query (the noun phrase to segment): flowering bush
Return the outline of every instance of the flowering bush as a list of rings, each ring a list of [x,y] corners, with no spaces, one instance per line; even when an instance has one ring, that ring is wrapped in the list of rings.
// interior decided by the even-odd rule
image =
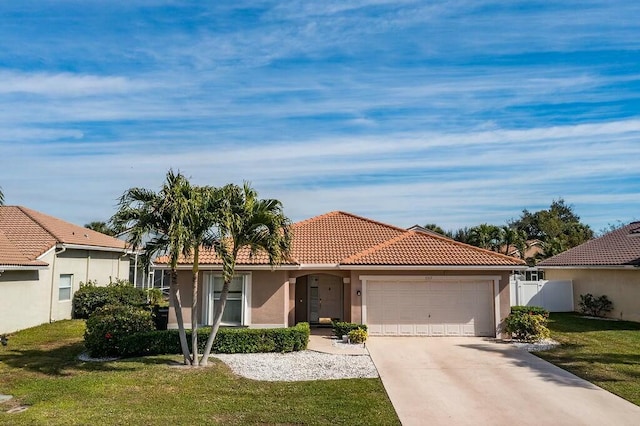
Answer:
[[[550,337],[550,332],[547,327],[548,319],[548,311],[539,307],[513,306],[510,314],[505,320],[505,331],[511,334],[516,339],[526,341],[539,341]]]
[[[140,332],[146,332],[155,330],[155,326],[150,312],[139,308],[125,305],[108,305],[98,309],[91,315],[87,321],[87,326],[84,337],[85,341],[85,345],[90,355],[94,357],[113,356],[119,355],[121,342],[125,337]]]
[[[358,328],[351,331],[348,334],[349,339],[351,343],[361,343],[365,342],[368,337],[368,333],[366,330]]]

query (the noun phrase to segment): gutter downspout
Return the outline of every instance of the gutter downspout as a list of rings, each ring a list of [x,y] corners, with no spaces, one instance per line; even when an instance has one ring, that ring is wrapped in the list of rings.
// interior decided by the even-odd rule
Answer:
[[[51,285],[50,302],[49,323],[53,322],[53,317],[52,319],[53,313],[54,292],[55,282],[56,284],[55,276],[55,272],[56,260],[58,255],[63,253],[66,251],[66,247],[63,244],[60,251],[54,251],[54,256],[52,268]]]

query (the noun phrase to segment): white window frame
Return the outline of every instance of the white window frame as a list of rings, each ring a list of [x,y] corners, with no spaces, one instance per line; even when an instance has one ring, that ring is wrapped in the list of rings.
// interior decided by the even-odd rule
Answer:
[[[60,274],[59,278],[58,289],[58,301],[61,302],[67,302],[71,300],[73,295],[73,278],[74,278],[73,274]],[[67,288],[69,291],[69,297],[65,299],[61,299],[60,291],[62,290],[66,290]],[[67,286],[63,286],[63,277],[68,277],[69,279],[69,285]]]
[[[222,278],[221,272],[208,272],[203,275],[203,282],[201,320],[203,325],[212,325],[213,321],[213,315],[215,310],[214,291],[214,278]],[[226,326],[249,326],[251,323],[251,273],[237,273],[234,278],[242,277],[243,281],[242,287],[241,306],[241,323],[228,323],[222,322],[221,325]]]

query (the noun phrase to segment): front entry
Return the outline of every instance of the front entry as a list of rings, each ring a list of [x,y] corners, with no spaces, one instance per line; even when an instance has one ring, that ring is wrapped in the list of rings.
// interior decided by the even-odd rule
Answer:
[[[296,322],[307,321],[313,324],[330,324],[332,320],[343,320],[343,283],[341,277],[325,274],[313,274],[298,279],[296,285]]]

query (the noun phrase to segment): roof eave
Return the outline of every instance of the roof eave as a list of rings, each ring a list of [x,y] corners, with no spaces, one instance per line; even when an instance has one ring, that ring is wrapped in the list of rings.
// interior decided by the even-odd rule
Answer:
[[[521,270],[525,270],[529,267],[526,265],[340,265],[340,269],[365,270],[502,270],[506,271]]]
[[[0,272],[11,271],[28,271],[41,270],[45,270],[49,268],[49,265],[1,265],[0,263]]]
[[[535,266],[539,269],[617,269],[636,270],[640,269],[640,265],[547,265],[541,265],[539,264]]]
[[[60,243],[56,245],[56,248],[62,248],[76,250],[85,250],[98,251],[113,252],[117,252],[125,254],[133,254],[134,252],[124,247],[120,248],[115,247],[97,246],[76,244]]]

